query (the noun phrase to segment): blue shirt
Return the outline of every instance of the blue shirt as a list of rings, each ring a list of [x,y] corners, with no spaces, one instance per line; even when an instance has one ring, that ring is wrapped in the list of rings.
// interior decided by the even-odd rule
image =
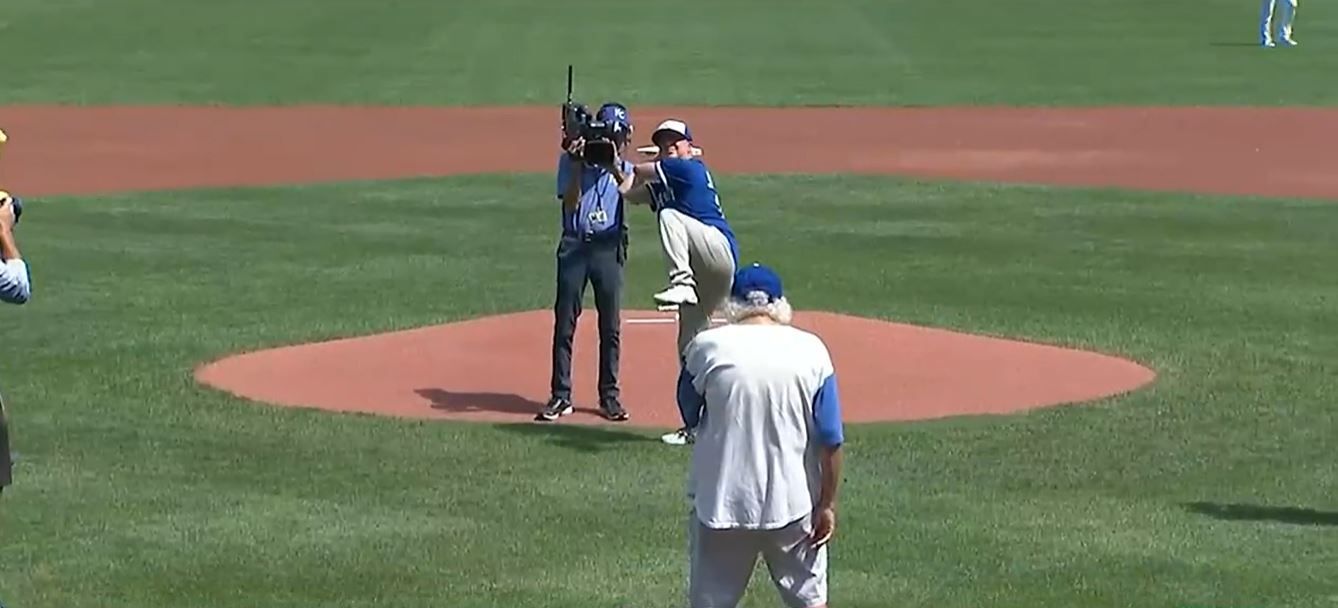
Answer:
[[[729,242],[737,266],[739,257],[736,237],[726,218],[710,172],[704,163],[699,159],[664,158],[656,163],[657,183],[652,183],[651,192],[656,208],[670,208],[720,230]]]
[[[575,213],[569,213],[563,208],[562,221],[564,234],[579,235],[599,234],[620,229],[623,221],[623,199],[613,173],[604,168],[581,165],[581,195],[579,205]],[[560,154],[557,175],[556,193],[560,202],[571,177],[572,167],[567,155],[564,151]],[[629,161],[622,161],[623,175],[631,175],[633,168]]]

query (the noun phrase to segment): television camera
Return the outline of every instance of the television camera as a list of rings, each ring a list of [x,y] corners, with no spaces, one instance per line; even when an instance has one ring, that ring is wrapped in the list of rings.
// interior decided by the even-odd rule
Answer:
[[[612,164],[616,156],[616,148],[629,138],[629,133],[621,129],[618,124],[603,120],[584,105],[572,102],[573,67],[568,65],[567,98],[562,107],[562,119],[564,139],[564,145],[577,139],[582,139],[584,143],[577,157],[590,165],[607,166]]]

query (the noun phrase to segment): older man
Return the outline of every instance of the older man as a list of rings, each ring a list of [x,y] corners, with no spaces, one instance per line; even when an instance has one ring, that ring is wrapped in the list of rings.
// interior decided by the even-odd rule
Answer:
[[[678,386],[678,402],[685,426],[697,429],[688,486],[693,508],[689,524],[690,556],[689,598],[692,608],[734,607],[741,602],[759,554],[767,563],[771,578],[788,607],[815,608],[827,606],[827,543],[833,536],[844,436],[835,370],[828,350],[819,336],[791,326],[792,313],[779,277],[767,267],[755,263],[737,272],[723,310],[727,324],[702,331],[687,346]]]

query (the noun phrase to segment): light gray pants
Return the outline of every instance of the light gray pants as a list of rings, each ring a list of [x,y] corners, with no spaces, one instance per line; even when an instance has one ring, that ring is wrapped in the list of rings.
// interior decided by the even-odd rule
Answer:
[[[688,343],[699,333],[710,327],[710,320],[728,295],[736,268],[729,242],[721,231],[673,209],[665,208],[657,213],[662,247],[667,262],[670,285],[687,285],[695,288],[698,304],[681,306],[679,312],[678,352],[681,356]]]
[[[705,527],[693,512],[689,522],[689,564],[688,601],[690,608],[736,608],[744,597],[759,557],[765,562],[772,582],[785,606],[792,608],[808,608],[828,605],[828,547],[813,548],[808,539],[812,521],[807,517],[776,530],[712,529]]]

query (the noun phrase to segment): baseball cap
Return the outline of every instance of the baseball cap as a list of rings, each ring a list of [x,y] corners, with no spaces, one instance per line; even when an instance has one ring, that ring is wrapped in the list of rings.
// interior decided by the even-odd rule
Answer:
[[[601,121],[613,122],[630,129],[631,125],[631,121],[627,110],[625,106],[616,102],[607,102],[599,108],[596,114]]]
[[[675,119],[669,119],[660,123],[652,134],[653,142],[658,134],[665,131],[672,132],[680,135],[685,139],[691,142],[693,138],[690,130],[685,122]]]
[[[750,265],[736,272],[731,290],[731,298],[738,301],[754,305],[765,305],[776,301],[784,296],[782,281],[778,274],[770,268],[755,262]]]

